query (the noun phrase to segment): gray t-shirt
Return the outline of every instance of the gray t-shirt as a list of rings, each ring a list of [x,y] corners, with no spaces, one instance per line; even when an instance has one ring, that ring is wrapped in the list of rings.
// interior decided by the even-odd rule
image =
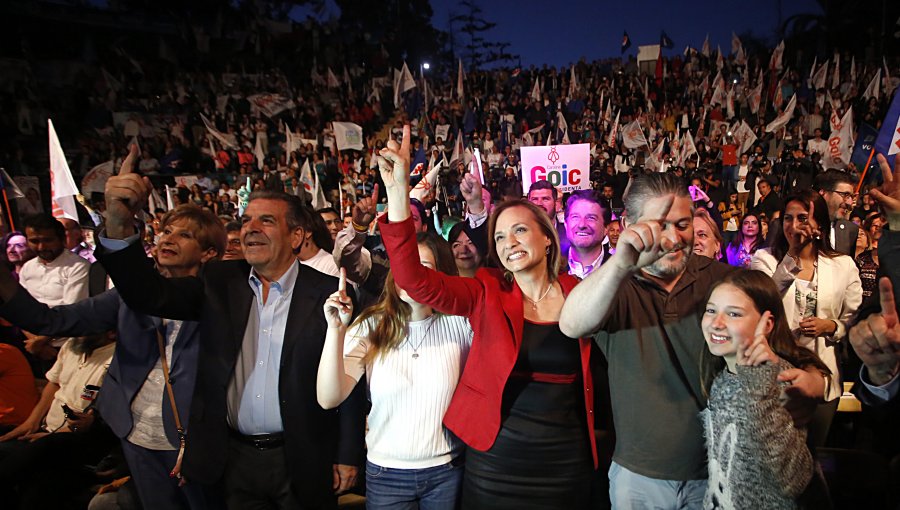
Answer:
[[[651,281],[637,275],[624,282],[618,291],[607,318],[594,338],[608,360],[610,390],[616,435],[615,462],[633,472],[655,479],[680,481],[706,479],[707,473],[702,423],[696,416],[707,404],[700,385],[700,354],[706,347],[700,327],[700,318],[705,305],[705,297],[712,284],[735,268],[693,254],[684,273],[670,294]]]

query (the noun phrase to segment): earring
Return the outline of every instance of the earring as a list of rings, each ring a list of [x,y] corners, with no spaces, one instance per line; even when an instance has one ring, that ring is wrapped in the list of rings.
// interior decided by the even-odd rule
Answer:
[[[547,246],[546,249],[546,254],[549,255],[550,253],[550,246]]]

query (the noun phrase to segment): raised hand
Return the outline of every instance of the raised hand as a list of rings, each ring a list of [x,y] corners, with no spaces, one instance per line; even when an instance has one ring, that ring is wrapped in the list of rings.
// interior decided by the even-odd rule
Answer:
[[[652,204],[648,203],[645,207],[644,216],[650,219],[629,225],[621,234],[618,243],[616,252],[612,259],[621,268],[632,272],[636,271],[657,261],[675,248],[675,242],[670,238],[664,235],[663,225],[675,199],[675,195],[671,194],[662,201]]]
[[[468,206],[471,213],[476,214],[480,214],[484,208],[484,204],[482,200],[482,186],[479,178],[472,173],[465,173],[459,185],[460,191]]]
[[[386,147],[380,151],[380,157],[378,161],[380,173],[385,184],[386,190],[389,193],[401,190],[404,194],[408,193],[409,184],[410,152],[411,138],[410,127],[407,123],[403,128],[402,143],[398,145],[396,141],[392,140],[388,141]]]
[[[754,332],[753,338],[738,343],[737,347],[736,360],[736,365],[753,366],[757,366],[765,362],[769,362],[776,363],[779,358],[772,350],[767,339],[766,333],[771,329],[771,319],[772,315],[769,311],[765,311],[761,316]]]
[[[891,225],[892,229],[900,230],[900,157],[895,158],[894,171],[892,172],[884,156],[879,154],[877,159],[881,169],[884,181],[881,187],[871,190],[869,193],[883,208],[888,216],[888,220]]]
[[[352,220],[354,224],[368,228],[375,217],[377,212],[379,185],[376,183],[373,188],[371,197],[363,198],[356,202],[352,211]]]
[[[107,235],[111,238],[120,239],[134,234],[133,218],[136,213],[141,210],[146,203],[152,187],[148,179],[134,172],[134,167],[137,156],[137,149],[133,144],[123,162],[118,175],[110,177],[107,181],[105,188]]]
[[[345,268],[341,268],[339,281],[338,290],[327,299],[323,307],[325,315],[329,328],[339,328],[348,326],[352,317],[353,306],[351,300],[346,292],[347,281]]]
[[[888,277],[883,277],[879,283],[879,288],[882,313],[874,314],[856,324],[849,332],[850,342],[857,354],[866,366],[870,383],[879,386],[885,384],[895,377],[900,369],[900,321],[891,283]]]

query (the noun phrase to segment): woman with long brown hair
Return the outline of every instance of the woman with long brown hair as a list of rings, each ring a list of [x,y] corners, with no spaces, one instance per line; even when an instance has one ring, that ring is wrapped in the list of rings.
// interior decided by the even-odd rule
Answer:
[[[799,344],[816,353],[832,373],[831,384],[825,389],[824,404],[819,405],[810,427],[810,444],[817,447],[824,445],[842,391],[836,347],[847,335],[850,323],[862,301],[862,288],[858,272],[853,259],[834,250],[829,242],[831,223],[826,202],[818,192],[806,190],[786,198],[781,211],[782,228],[776,233],[771,247],[758,250],[752,260],[751,267],[772,276],[781,295],[788,323]]]
[[[441,314],[427,305],[418,303],[397,286],[389,272],[380,299],[362,312],[348,329],[352,305],[344,292],[346,277],[342,269],[341,289],[331,296],[323,307],[329,326],[318,369],[317,398],[323,408],[332,409],[344,401],[362,377],[366,377],[372,406],[368,419],[366,478],[368,508],[408,508],[412,505],[428,510],[456,508],[462,481],[462,443],[442,427],[441,422],[455,390],[471,344],[472,330],[464,317]],[[458,274],[448,244],[433,234],[421,233],[417,235],[418,258],[423,266],[450,275]]]
[[[559,275],[561,253],[556,229],[546,211],[526,201],[508,201],[495,209],[488,220],[489,253],[499,268],[480,268],[473,278],[448,276],[419,264],[408,198],[410,147],[409,125],[404,127],[403,143],[390,142],[378,164],[388,195],[388,214],[378,221],[397,284],[415,300],[444,313],[468,317],[475,334],[464,372],[444,418],[444,424],[468,446],[461,506],[467,509],[523,509],[538,508],[583,509],[589,506],[592,459],[596,467],[596,451],[593,430],[593,392],[590,368],[590,339],[572,340],[562,333],[557,322],[566,296],[578,282],[572,275]],[[478,181],[470,174],[464,178]]]

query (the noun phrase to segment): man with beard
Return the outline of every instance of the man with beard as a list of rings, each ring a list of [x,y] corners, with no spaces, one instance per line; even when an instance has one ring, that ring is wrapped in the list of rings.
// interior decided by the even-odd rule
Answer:
[[[829,216],[832,222],[831,237],[831,245],[837,251],[845,255],[854,256],[855,248],[859,227],[848,219],[850,213],[854,208],[857,195],[854,189],[854,183],[847,173],[834,169],[830,169],[816,177],[814,187],[825,200],[828,207]]]
[[[88,482],[82,474],[84,464],[95,464],[106,455],[114,440],[108,430],[95,424],[92,404],[105,375],[115,349],[113,332],[71,339],[63,345],[53,366],[46,374],[48,383],[31,414],[25,422],[0,438],[0,491],[4,496],[4,508],[57,508],[70,497],[79,487]]]
[[[734,269],[704,257],[692,257],[693,237],[692,201],[685,182],[670,173],[658,173],[635,176],[625,200],[624,228],[614,255],[569,294],[560,316],[560,328],[567,337],[577,338],[592,334],[608,362],[609,382],[617,443],[609,476],[612,508],[656,508],[665,509],[700,508],[707,486],[706,454],[702,424],[697,416],[707,403],[701,385],[700,356],[705,346],[699,325],[709,287]],[[786,407],[800,406],[804,415],[811,414],[815,400],[823,395],[825,381],[818,372],[795,369],[780,373],[780,381],[792,381],[791,396],[797,397]]]
[[[567,254],[568,262],[568,273],[583,279],[608,259],[610,255],[608,248],[603,242],[605,235],[605,220],[604,210],[596,195],[591,191],[580,191],[572,194],[567,201],[565,212],[567,237],[571,243]]]

